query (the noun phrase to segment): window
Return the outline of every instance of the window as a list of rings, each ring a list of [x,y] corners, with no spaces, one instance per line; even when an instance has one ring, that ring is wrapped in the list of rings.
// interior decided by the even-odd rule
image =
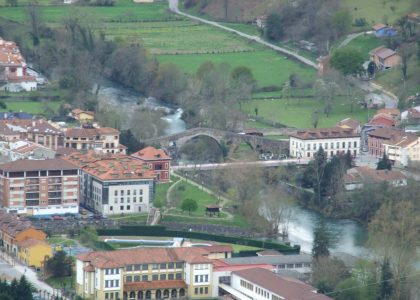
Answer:
[[[195,288],[194,292],[196,296],[197,295],[198,295],[199,292],[197,291],[199,291],[198,288]]]
[[[110,206],[110,211],[113,211],[113,206]]]
[[[127,205],[127,210],[130,210],[130,205]]]
[[[136,282],[140,282],[140,277],[141,276],[137,275],[135,277],[134,275],[133,281]]]
[[[130,195],[131,190],[127,190],[127,196],[131,196]]]
[[[166,280],[166,274],[160,274],[160,280]]]
[[[174,274],[168,274],[168,280],[174,280]]]
[[[126,282],[132,282],[132,276],[126,276]]]
[[[142,270],[148,270],[148,264],[143,264],[142,266]]]
[[[328,143],[325,143],[324,145],[325,149],[328,149]]]
[[[168,269],[173,269],[174,267],[174,263],[168,263]]]
[[[142,275],[142,281],[148,281],[148,275]]]
[[[119,274],[119,269],[117,269],[119,268],[115,269],[115,274]]]
[[[195,275],[195,280],[194,281],[195,283],[199,282],[199,275]]]
[[[345,142],[342,142],[342,148],[345,148]]]
[[[124,198],[122,196],[120,199],[120,203],[124,203]]]
[[[166,263],[161,263],[160,266],[161,271],[162,269],[166,269]]]
[[[278,264],[278,269],[285,269],[285,264],[280,264],[279,266]]]
[[[294,264],[287,264],[287,268],[290,269],[294,268]]]
[[[134,270],[138,271],[141,270],[141,265],[137,264],[135,265],[134,266]]]
[[[354,141],[354,147],[357,147],[357,141]]]
[[[105,280],[105,288],[108,288],[109,286],[109,280]]]
[[[118,191],[116,189],[114,192],[114,196],[118,196]]]
[[[176,278],[175,276],[176,280],[181,280],[182,278],[182,274],[180,273],[176,273]]]
[[[205,287],[204,289],[204,293],[207,294],[208,294],[208,287]]]
[[[176,264],[176,268],[182,268],[183,267],[183,263],[181,262],[177,262]]]
[[[158,270],[159,268],[159,264],[152,264],[152,269],[154,270]]]
[[[348,148],[352,147],[351,146],[351,142],[348,142]]]
[[[200,287],[200,294],[203,294],[203,289],[204,288]]]
[[[126,268],[127,271],[132,271],[133,270],[132,266],[133,267],[132,265],[127,265]]]
[[[302,263],[296,263],[295,266],[295,268],[302,268],[303,264],[302,266]]]
[[[143,202],[143,197],[139,197],[139,202]]]
[[[124,210],[124,206],[120,206],[120,210]]]
[[[121,190],[120,193],[121,196],[124,196],[124,190]]]
[[[136,190],[133,190],[133,195],[136,195]]]
[[[106,300],[109,299],[109,294],[107,293],[105,293],[105,298]]]
[[[115,280],[115,287],[119,287],[119,280]]]
[[[204,281],[207,282],[209,281],[208,278],[209,280],[208,275],[205,275],[205,277]]]
[[[143,195],[143,190],[140,189],[139,191],[139,195]]]
[[[137,201],[136,197],[133,197],[133,202],[136,203],[136,199]]]
[[[152,279],[153,281],[157,281],[158,279],[158,275],[156,274],[154,275],[152,275]]]

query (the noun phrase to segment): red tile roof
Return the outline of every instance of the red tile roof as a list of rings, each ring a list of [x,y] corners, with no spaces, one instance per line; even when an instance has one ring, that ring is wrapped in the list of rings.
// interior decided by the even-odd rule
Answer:
[[[161,149],[157,149],[153,147],[149,146],[131,155],[134,157],[139,158],[146,161],[163,160],[170,160],[171,158],[167,155],[165,151]]]
[[[153,179],[157,176],[154,171],[149,169],[147,165],[143,162],[127,155],[121,154],[102,154],[96,153],[92,150],[85,153],[73,153],[64,157],[64,159],[76,165],[85,172],[101,180],[124,180]]]
[[[360,122],[356,120],[349,118],[347,118],[340,121],[336,124],[337,127],[346,128],[350,128],[354,130],[355,130],[360,126]]]
[[[254,268],[231,272],[236,275],[271,292],[282,297],[286,300],[293,300],[297,299],[304,300],[331,300],[333,299],[325,295],[316,293],[316,288],[296,279],[280,276],[269,270],[260,268]]]
[[[387,48],[383,45],[374,49],[369,52],[369,55],[374,55],[379,57],[380,58],[385,60],[386,59],[394,55],[398,55],[397,54],[394,50]]]
[[[77,259],[85,262],[89,262],[94,266],[98,268],[121,268],[131,264],[156,263],[180,262],[197,263],[209,263],[212,261],[206,257],[210,253],[201,247],[190,247],[168,248],[151,248],[125,249],[121,250],[101,252],[91,252],[78,255]]]
[[[368,134],[369,136],[374,137],[385,139],[392,139],[397,138],[397,137],[402,135],[403,133],[403,131],[399,129],[389,127],[386,127],[382,128],[378,128],[372,131],[369,131]]]
[[[107,127],[103,127],[101,128],[70,128],[66,130],[65,135],[66,137],[85,138],[96,138],[97,136],[104,135],[118,135],[121,133],[116,129]]]
[[[0,165],[0,170],[8,172],[38,171],[47,170],[72,170],[77,169],[77,166],[65,160],[61,159],[33,160],[26,159],[20,160],[10,162]]]
[[[376,170],[368,167],[362,166],[360,167],[356,167],[348,170],[347,173],[344,177],[344,181],[346,184],[357,183],[365,183],[369,181],[381,182],[384,181],[391,182],[397,180],[404,180],[408,178],[401,172],[394,170]]]
[[[389,27],[388,26],[382,23],[379,23],[372,26],[372,27],[375,31],[385,28]]]
[[[360,136],[351,129],[337,127],[334,127],[330,128],[325,128],[313,129],[299,130],[295,133],[289,135],[293,137],[300,139],[307,140],[321,139],[342,138],[347,138],[356,137]]]
[[[36,240],[38,239],[29,238],[27,239],[26,239],[17,243],[18,246],[22,248],[31,248],[35,246],[40,245],[49,246],[49,244],[44,241]]]

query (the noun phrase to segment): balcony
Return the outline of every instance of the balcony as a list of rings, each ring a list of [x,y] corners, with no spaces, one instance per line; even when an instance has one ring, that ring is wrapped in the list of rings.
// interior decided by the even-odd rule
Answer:
[[[35,185],[39,184],[39,179],[27,179],[26,181],[26,185]]]
[[[48,181],[49,184],[55,184],[60,183],[62,182],[62,178],[49,178]]]

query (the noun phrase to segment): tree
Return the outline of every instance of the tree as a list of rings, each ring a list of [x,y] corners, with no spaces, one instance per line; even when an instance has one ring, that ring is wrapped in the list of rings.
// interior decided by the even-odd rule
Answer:
[[[339,300],[355,300],[364,299],[366,298],[361,298],[361,288],[357,288],[361,285],[360,284],[356,279],[352,278],[348,278],[344,280],[339,282],[335,289],[337,291],[334,295],[334,299]]]
[[[32,293],[33,289],[32,285],[28,282],[25,276],[22,276],[19,281],[17,288],[18,292],[19,290],[19,295],[17,299],[15,300],[23,300],[32,299]]]
[[[70,257],[66,255],[67,254],[63,251],[57,251],[52,258],[50,258],[46,261],[45,266],[45,270],[48,275],[55,277],[60,277],[71,276],[72,272],[72,261]]]
[[[171,104],[176,104],[179,94],[185,89],[186,85],[186,79],[179,69],[175,64],[169,63],[164,64],[160,64],[157,70],[157,73],[153,83],[151,94],[158,99]]]
[[[392,168],[392,164],[385,152],[382,158],[377,164],[377,170],[391,170]]]
[[[324,293],[329,293],[334,291],[339,283],[346,279],[350,277],[349,271],[345,265],[342,261],[335,258],[331,258],[327,256],[328,257],[320,257],[314,261],[313,266],[312,281],[314,286],[318,288],[319,292]]]
[[[391,298],[393,291],[393,275],[391,270],[390,263],[388,258],[385,258],[381,265],[381,277],[379,290],[380,298],[386,300]]]
[[[364,61],[363,54],[362,56],[361,52],[353,48],[347,47],[341,48],[336,50],[332,55],[330,63],[332,67],[339,71],[344,75],[355,75],[359,73],[362,69],[362,65]]]
[[[316,199],[315,200],[316,204],[321,204],[322,196],[322,185],[324,178],[327,162],[327,156],[323,148],[321,147],[320,147],[314,156],[313,167],[315,178],[315,186],[314,190]]]
[[[278,41],[282,39],[284,35],[284,27],[282,23],[282,16],[276,13],[272,13],[270,14],[269,14],[266,21],[265,30],[265,34],[267,38],[274,41]]]
[[[36,46],[40,43],[40,30],[41,22],[40,17],[39,6],[33,3],[27,6],[27,12],[29,16],[31,28],[30,35],[31,33],[33,45]]]
[[[311,115],[311,122],[314,128],[317,128],[320,120],[320,115],[318,110],[314,111]]]
[[[324,220],[322,218],[321,220],[317,225],[314,232],[314,239],[312,251],[312,255],[315,260],[319,259],[321,257],[328,257],[330,253],[329,252],[330,241],[328,233],[326,229]]]
[[[191,212],[196,211],[198,209],[198,205],[196,200],[189,198],[185,198],[187,199],[184,199],[181,205],[181,206],[182,211],[188,211],[191,216]]]
[[[393,196],[391,201],[385,202],[376,213],[374,218],[369,225],[369,244],[380,261],[388,261],[393,274],[393,288],[392,299],[400,300],[405,298],[404,294],[408,292],[410,288],[408,279],[412,276],[413,268],[418,258],[417,248],[420,237],[420,221],[418,203],[418,195],[414,195],[408,188],[407,192],[401,191]],[[418,187],[414,187],[414,191],[418,193]],[[385,290],[389,290],[388,286]]]
[[[283,234],[287,234],[288,226],[291,216],[291,199],[282,189],[278,187],[279,188],[269,188],[260,200],[261,204],[260,214],[265,218],[266,218],[270,225],[269,235],[276,236],[281,232]]]
[[[407,79],[408,67],[410,58],[411,58],[415,51],[413,46],[410,44],[402,44],[398,49],[397,51],[401,57],[401,69],[404,81],[405,80]]]

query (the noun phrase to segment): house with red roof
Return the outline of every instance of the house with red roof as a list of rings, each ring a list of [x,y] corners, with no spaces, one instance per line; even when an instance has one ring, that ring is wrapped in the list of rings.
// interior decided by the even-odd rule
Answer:
[[[396,123],[396,121],[391,115],[383,113],[379,113],[375,115],[374,115],[372,119],[370,120],[369,125],[381,127],[395,127]]]
[[[384,70],[396,67],[400,65],[401,63],[401,58],[394,50],[384,47],[386,46],[381,46],[374,49],[369,52],[370,58],[371,61],[375,63],[376,68],[379,70]]]
[[[171,157],[162,149],[157,149],[151,146],[149,146],[131,155],[133,157],[142,161],[147,164],[150,169],[155,171],[157,176],[156,180],[159,182],[169,182],[170,178]]]

